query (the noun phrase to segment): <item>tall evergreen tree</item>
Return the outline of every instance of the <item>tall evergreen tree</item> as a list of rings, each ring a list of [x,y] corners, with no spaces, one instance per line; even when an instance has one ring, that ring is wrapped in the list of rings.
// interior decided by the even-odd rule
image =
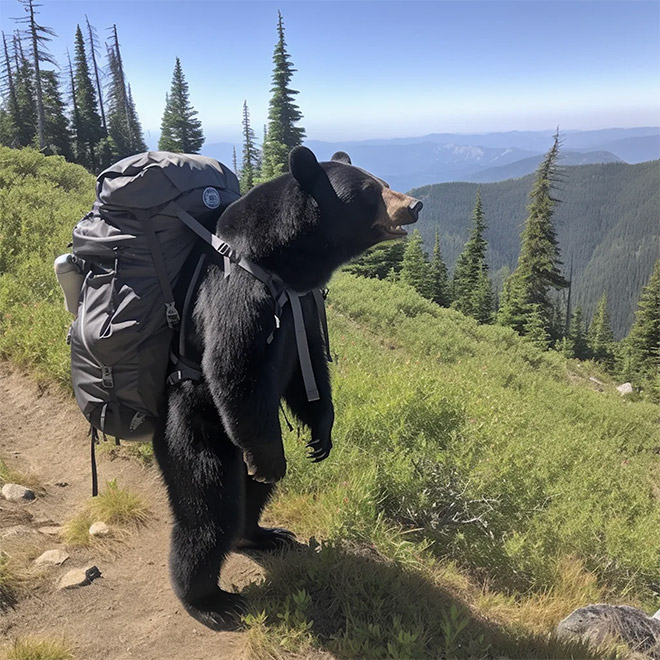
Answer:
[[[235,146],[233,146],[232,149],[232,156],[233,172],[237,175],[239,171],[238,169],[237,158]]]
[[[458,259],[455,268],[452,285],[452,307],[467,315],[477,318],[481,323],[488,323],[492,321],[493,307],[493,293],[488,274],[488,268],[486,261],[487,242],[484,237],[486,226],[480,192],[477,188],[476,200],[472,218],[473,224],[468,241]]]
[[[402,282],[411,286],[421,295],[431,301],[433,297],[433,281],[430,264],[427,256],[423,249],[423,243],[421,235],[418,230],[414,230],[408,239],[404,251],[400,276]]]
[[[660,258],[655,263],[654,269],[647,285],[643,288],[638,304],[633,325],[628,336],[624,342],[629,353],[631,362],[630,369],[632,379],[638,382],[654,381],[654,385],[658,390],[657,394],[660,395]]]
[[[138,115],[132,93],[131,85],[127,84],[127,102],[129,132],[133,137],[133,144],[134,148],[137,152],[146,150],[147,146],[144,140],[142,128]]]
[[[83,36],[80,26],[76,27],[75,42],[75,52],[74,56],[75,68],[74,78],[75,84],[75,105],[73,119],[73,128],[76,138],[76,144],[77,150],[76,161],[92,171],[97,171],[98,165],[97,151],[98,143],[104,136],[104,131],[98,109],[96,94],[90,75]]]
[[[607,368],[612,368],[614,360],[614,339],[607,304],[607,296],[604,292],[599,301],[588,332],[588,342],[589,348],[595,360],[602,362]]]
[[[45,115],[42,84],[41,67],[41,62],[57,64],[45,47],[46,42],[50,41],[52,36],[56,36],[52,29],[38,24],[36,20],[36,8],[41,6],[33,0],[19,0],[23,5],[28,16],[17,20],[27,25],[26,33],[30,41],[32,59],[31,63],[34,71],[34,87],[36,91],[37,126],[37,139],[40,150],[45,147]]]
[[[559,154],[559,134],[555,133],[553,145],[538,168],[528,207],[528,214],[522,234],[521,250],[517,266],[506,282],[503,290],[498,318],[499,323],[513,328],[523,335],[529,332],[530,314],[537,316],[532,322],[536,327],[539,317],[542,321],[548,335],[553,327],[554,303],[550,293],[551,289],[558,290],[568,287],[568,283],[560,271],[560,253],[553,224],[553,213],[557,200],[551,195],[557,180],[557,161]]]
[[[89,49],[96,86],[98,104],[100,112],[104,136],[107,136],[107,125],[104,105],[102,88],[100,78],[99,67],[97,61],[97,57],[99,53],[98,39],[95,30],[89,21],[87,15],[85,15],[89,45]]]
[[[59,79],[56,71],[45,70],[41,71],[45,122],[44,129],[45,153],[61,155],[69,161],[73,161],[73,153],[69,123],[65,111],[65,104],[62,99],[59,87]]]
[[[130,87],[126,82],[120,50],[116,25],[112,26],[112,42],[107,48],[108,63],[110,78],[110,83],[108,93],[108,112],[107,116],[108,128],[108,134],[113,157],[122,158],[126,156],[145,151],[147,147],[144,141],[140,124],[130,91]]]
[[[298,91],[289,87],[292,76],[295,71],[286,48],[282,15],[278,10],[278,40],[274,51],[273,60],[274,66],[272,80],[271,96],[268,115],[268,128],[263,149],[262,179],[270,179],[288,171],[288,155],[291,149],[302,144],[305,133],[304,128],[294,125],[302,119],[302,114],[293,100]]]
[[[37,135],[37,107],[33,81],[34,77],[34,69],[23,51],[20,35],[16,33],[13,39],[15,70],[14,81],[17,103],[17,114],[15,119],[16,139],[17,145],[23,147],[33,144]]]
[[[239,177],[240,190],[243,194],[249,191],[254,185],[257,174],[257,169],[258,151],[255,142],[255,137],[254,132],[250,126],[249,111],[246,100],[244,101],[243,110],[243,154],[242,165]]]
[[[18,134],[18,130],[21,120],[15,84],[15,75],[13,70],[5,33],[2,31],[3,49],[3,68],[2,79],[5,89],[5,93],[6,99],[2,109],[3,115],[3,126],[2,130],[1,143],[6,146],[19,147]]]
[[[434,246],[430,266],[430,270],[432,285],[432,301],[443,307],[448,307],[451,303],[451,298],[447,267],[442,258],[439,235],[439,231],[436,227],[435,233]]]
[[[564,338],[561,343],[562,352],[568,357],[583,360],[587,359],[591,357],[586,335],[582,308],[578,305],[572,313]]]
[[[197,113],[189,102],[189,88],[182,69],[180,59],[176,57],[170,92],[166,96],[166,103],[161,125],[161,136],[158,144],[159,150],[187,153],[199,153],[205,139],[201,127],[201,121],[196,117]]]

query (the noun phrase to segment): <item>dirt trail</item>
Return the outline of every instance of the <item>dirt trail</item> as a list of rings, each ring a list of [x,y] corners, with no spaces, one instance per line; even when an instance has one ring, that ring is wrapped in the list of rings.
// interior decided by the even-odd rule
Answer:
[[[185,614],[170,588],[167,564],[170,527],[170,516],[163,487],[156,469],[143,468],[136,459],[118,458],[102,453],[98,458],[99,485],[115,477],[120,485],[142,494],[153,512],[147,525],[113,546],[112,552],[95,549],[67,549],[71,558],[62,566],[48,569],[43,583],[8,612],[0,612],[0,639],[32,635],[63,636],[74,645],[76,660],[216,660],[241,657],[245,652],[243,634],[234,632],[213,633]],[[74,401],[48,388],[41,387],[14,367],[0,362],[0,455],[12,468],[36,474],[45,488],[46,494],[29,503],[12,503],[0,498],[0,547],[9,552],[17,542],[33,548],[32,557],[44,550],[64,547],[58,536],[47,536],[36,531],[40,526],[64,523],[79,511],[91,494],[88,428]],[[223,578],[223,584],[241,586],[260,577],[261,571],[258,565],[243,555],[232,555]],[[96,564],[102,572],[102,578],[85,587],[67,591],[57,591],[54,584],[69,569]],[[7,528],[23,525],[14,535],[6,536]]]

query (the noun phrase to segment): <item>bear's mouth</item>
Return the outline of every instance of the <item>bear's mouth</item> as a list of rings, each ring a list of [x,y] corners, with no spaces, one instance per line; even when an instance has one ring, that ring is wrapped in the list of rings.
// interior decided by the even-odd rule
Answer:
[[[403,237],[407,235],[407,231],[403,229],[403,225],[407,225],[415,223],[418,219],[414,217],[410,217],[410,219],[402,219],[398,218],[395,220],[390,219],[390,221],[386,223],[378,223],[377,227],[385,233],[388,237],[395,238]]]

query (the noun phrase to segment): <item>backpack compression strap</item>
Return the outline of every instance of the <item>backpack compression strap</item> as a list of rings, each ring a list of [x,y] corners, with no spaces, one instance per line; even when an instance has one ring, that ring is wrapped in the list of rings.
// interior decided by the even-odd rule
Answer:
[[[320,399],[312,367],[300,298],[309,292],[301,293],[285,286],[282,280],[249,260],[237,254],[233,248],[203,226],[192,216],[173,201],[161,212],[165,213],[173,212],[180,220],[223,257],[225,278],[229,276],[231,265],[235,264],[255,277],[267,286],[276,305],[275,314],[276,330],[279,326],[281,310],[286,301],[290,302],[293,316],[296,341],[302,374],[308,401],[312,402]],[[313,293],[325,337],[327,359],[331,362],[326,317],[321,291],[314,291]],[[167,379],[171,383],[183,379],[183,371],[173,373],[175,380]],[[272,333],[267,342],[271,342],[273,337]]]

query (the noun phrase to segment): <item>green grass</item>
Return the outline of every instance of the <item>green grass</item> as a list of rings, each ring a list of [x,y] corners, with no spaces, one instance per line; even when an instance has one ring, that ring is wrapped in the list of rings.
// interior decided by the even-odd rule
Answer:
[[[73,227],[90,208],[94,198],[94,177],[79,166],[68,164],[60,157],[46,157],[32,149],[15,150],[0,146],[0,355],[11,359],[14,363],[31,367],[36,373],[66,386],[69,382],[68,347],[62,340],[73,317],[64,309],[63,298],[53,271],[53,261],[60,254],[67,252]]]
[[[58,639],[51,639],[31,637],[24,637],[14,641],[8,649],[6,656],[7,660],[73,660],[74,656],[71,649],[71,645],[67,641],[62,638]]]
[[[284,433],[289,471],[267,513],[273,523],[290,526],[303,540],[314,535],[322,551],[269,561],[266,585],[249,589],[254,605],[246,627],[256,655],[274,657],[321,648],[341,657],[481,656],[500,653],[513,657],[587,657],[585,649],[560,647],[549,636],[556,623],[573,609],[596,599],[641,606],[650,612],[660,606],[652,588],[660,568],[660,410],[648,402],[622,398],[596,367],[541,351],[506,328],[480,325],[456,312],[436,307],[405,286],[339,274],[331,281],[328,311],[334,361],[331,367],[336,415],[333,452],[325,462],[313,466],[306,457],[305,434]],[[0,151],[0,354],[66,386],[69,382],[68,348],[63,340],[69,320],[52,273],[52,259],[66,248],[73,225],[92,203],[93,179],[81,169],[31,152]],[[73,536],[88,541],[88,522],[104,518],[86,508]],[[595,392],[589,379],[593,374],[605,383],[605,392]]]

